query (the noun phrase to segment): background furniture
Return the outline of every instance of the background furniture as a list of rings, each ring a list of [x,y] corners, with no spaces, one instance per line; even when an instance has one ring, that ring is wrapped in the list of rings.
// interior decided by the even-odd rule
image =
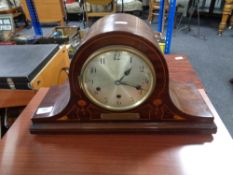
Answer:
[[[208,13],[209,16],[212,16],[214,14],[220,14],[222,13],[222,9],[224,1],[225,0],[200,0],[199,6],[200,10],[200,12],[207,13]]]
[[[86,21],[88,25],[89,18],[92,17],[102,17],[116,12],[116,5],[115,0],[84,0],[84,6],[86,17]],[[87,5],[89,4],[90,6]]]
[[[43,32],[41,26],[41,24],[40,24],[37,12],[35,5],[34,0],[26,0],[26,4],[29,11],[30,16],[31,20],[31,23],[33,27],[36,38],[37,37],[43,36]]]
[[[37,13],[39,20],[40,23],[59,23],[60,25],[64,25],[64,19],[66,19],[66,13],[65,13],[63,0],[34,0],[34,4],[36,8]],[[29,14],[28,8],[26,4],[26,0],[22,0],[21,3],[25,14],[28,21],[31,21],[31,18]]]
[[[28,90],[16,90],[4,89],[0,89],[0,97],[1,95],[0,102],[0,108],[6,108],[18,106],[26,106],[34,95],[35,95],[36,91]]]
[[[131,13],[136,12],[142,12],[143,8],[143,5],[141,1],[139,0],[123,0],[123,8],[122,5],[122,0],[115,0],[116,6],[116,11],[119,12],[127,12]],[[72,2],[65,2],[65,6],[67,11],[67,14],[82,14],[83,12],[83,8],[81,3],[76,1]],[[90,11],[91,9],[90,4],[87,3],[87,7],[86,7],[85,11]]]
[[[233,7],[233,0],[225,0],[224,9],[223,8],[221,23],[220,22],[218,31],[220,36],[221,36],[227,24],[228,20],[232,13]],[[231,17],[231,24],[229,25],[233,26],[233,17]]]
[[[9,124],[6,119],[10,117],[7,116],[6,110],[10,108],[11,109],[15,107],[25,107],[36,93],[36,91],[30,90],[16,90],[4,89],[0,89],[0,128],[0,139],[5,132],[6,132],[9,125]]]
[[[0,127],[3,134],[10,125],[5,122],[9,117],[6,111],[14,111],[20,107],[20,111],[15,113],[12,117],[16,118],[20,112],[28,103],[35,93],[35,90],[44,87],[48,87],[64,83],[67,78],[67,73],[66,71],[69,66],[69,59],[67,50],[65,47],[59,48],[58,45],[49,45],[26,45],[4,46],[0,47],[1,56],[0,57],[0,109],[0,113],[1,123]]]
[[[31,123],[30,119],[43,98],[49,89],[41,89],[33,99],[4,137],[0,143],[0,175],[7,175],[12,174],[17,175],[30,174],[39,175],[44,174],[57,175],[70,174],[68,175],[85,174],[96,174],[100,175],[121,174],[141,174],[139,175],[149,174],[196,175],[207,175],[205,174],[217,175],[221,174],[228,175],[232,175],[233,148],[233,142],[225,127],[210,102],[203,89],[200,92],[211,107],[212,111],[215,116],[215,120],[218,127],[218,132],[213,135],[197,135],[183,134],[177,135],[165,134],[159,135],[133,134],[91,134],[87,135],[83,134],[75,135],[30,135],[29,130]],[[202,86],[186,57],[181,60],[180,55],[166,57],[171,74],[171,79],[178,81],[194,82],[197,87],[202,88]]]
[[[168,15],[167,29],[166,33],[165,46],[165,54],[169,54],[170,52],[171,43],[173,30],[174,26],[175,15],[176,11],[176,0],[170,0],[169,10]],[[158,23],[158,32],[163,33],[164,22],[165,4],[165,0],[160,0],[159,16]]]
[[[49,44],[47,45],[25,45],[5,46],[0,47],[0,52],[2,53],[0,57],[0,88],[11,89],[38,89],[41,87],[48,87],[62,83],[66,80],[67,76],[66,72],[62,69],[69,67],[69,60],[67,51],[64,47],[60,49],[57,44]]]
[[[83,12],[83,8],[81,3],[77,1],[76,2],[75,0],[71,2],[69,1],[70,2],[66,1],[65,4],[67,14],[82,14]]]
[[[143,8],[143,5],[141,1],[139,0],[116,0],[117,2],[117,11],[120,12],[125,12],[129,13],[138,12],[142,12]],[[123,1],[123,6],[122,4]]]
[[[7,10],[0,10],[0,15],[3,14],[12,14],[12,18],[13,17],[16,29],[16,32],[21,31],[26,25],[27,27],[27,22],[25,17],[23,13],[22,14],[22,10],[21,7],[13,7]],[[22,17],[24,21],[24,24],[23,25],[18,23],[18,19],[21,17]]]
[[[149,9],[148,20],[150,24],[154,16],[158,16],[159,15],[160,5],[160,1],[158,0],[150,0],[149,3]],[[167,13],[169,8],[169,4],[168,0],[165,0],[165,10]]]

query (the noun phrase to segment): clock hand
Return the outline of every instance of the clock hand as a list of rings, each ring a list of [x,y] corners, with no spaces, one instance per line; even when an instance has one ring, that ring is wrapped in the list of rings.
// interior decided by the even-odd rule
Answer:
[[[143,89],[141,85],[134,85],[127,82],[121,82],[123,81],[119,82],[120,85],[124,85],[136,88],[138,90],[146,90],[144,89]]]
[[[132,69],[132,67],[131,67],[125,71],[123,76],[118,80],[117,81],[121,82],[124,78],[124,77],[129,75]]]

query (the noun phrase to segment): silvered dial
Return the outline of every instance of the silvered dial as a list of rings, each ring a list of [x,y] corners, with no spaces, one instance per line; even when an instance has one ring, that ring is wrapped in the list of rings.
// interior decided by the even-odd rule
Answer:
[[[139,105],[145,101],[149,96],[153,90],[155,85],[155,73],[152,65],[145,55],[138,51],[130,47],[120,46],[109,46],[111,47],[106,47],[99,50],[90,56],[84,64],[81,73],[80,82],[84,92],[89,99],[94,103],[99,106],[111,110],[120,111],[127,110],[131,109]]]

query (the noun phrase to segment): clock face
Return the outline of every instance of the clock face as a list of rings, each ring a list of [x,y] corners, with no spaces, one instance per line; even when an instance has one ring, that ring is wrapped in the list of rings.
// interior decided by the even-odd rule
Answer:
[[[132,109],[143,103],[150,95],[154,89],[156,81],[156,77],[155,72],[151,63],[144,54],[130,47],[122,46],[109,46],[98,50],[89,57],[84,64],[81,71],[80,82],[82,88],[85,94],[92,102],[101,107],[109,110],[118,111],[122,111]]]

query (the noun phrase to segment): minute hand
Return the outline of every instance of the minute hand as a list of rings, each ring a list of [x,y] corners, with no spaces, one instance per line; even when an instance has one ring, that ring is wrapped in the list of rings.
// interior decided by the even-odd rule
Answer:
[[[140,86],[142,85],[134,85],[130,83],[121,81],[119,83],[122,85],[124,85],[136,88],[138,90],[145,90]]]

